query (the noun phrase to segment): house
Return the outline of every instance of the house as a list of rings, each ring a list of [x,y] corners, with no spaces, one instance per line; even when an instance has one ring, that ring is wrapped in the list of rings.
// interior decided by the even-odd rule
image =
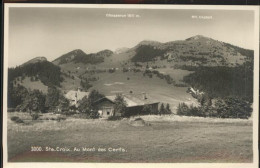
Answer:
[[[194,97],[194,96],[197,97],[195,96],[200,96],[204,94],[204,92],[200,92],[197,88],[197,90],[193,89],[195,88],[189,87],[187,91],[189,93]]]
[[[84,92],[79,89],[77,91],[73,90],[68,91],[65,95],[65,96],[70,102],[70,106],[73,106],[78,107],[79,103],[78,102],[83,99],[83,97],[87,96],[87,97],[89,96],[89,92]]]
[[[143,109],[144,106],[146,105],[150,106],[152,114],[158,112],[158,108],[159,102],[153,101],[152,101],[150,97],[149,97],[144,93],[141,94],[124,94],[123,97],[126,102],[127,106],[127,111],[129,116],[137,115],[141,113]],[[119,113],[115,113],[114,108],[116,95],[111,95],[113,96],[105,96],[105,97],[98,100],[94,103],[94,106],[96,106],[98,110],[99,115],[103,118],[107,118],[110,116],[121,116],[121,114]]]

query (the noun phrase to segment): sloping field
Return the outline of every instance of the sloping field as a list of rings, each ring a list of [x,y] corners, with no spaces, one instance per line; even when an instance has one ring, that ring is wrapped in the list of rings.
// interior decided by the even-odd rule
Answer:
[[[106,95],[113,95],[117,93],[124,93],[129,94],[130,91],[137,94],[144,92],[150,96],[154,100],[163,103],[169,103],[173,111],[175,111],[177,107],[180,102],[184,102],[188,104],[192,104],[197,105],[197,100],[193,98],[190,94],[186,93],[187,87],[176,87],[172,85],[167,84],[165,80],[157,78],[155,75],[151,78],[143,76],[141,72],[137,73],[131,72],[124,72],[126,73],[118,72],[114,73],[106,73],[98,74],[99,80],[93,83],[93,89],[96,89]]]
[[[18,85],[18,83],[28,89],[33,90],[39,90],[43,92],[43,93],[47,93],[48,87],[41,82],[40,80],[36,81],[31,81],[29,77],[25,77],[24,80],[17,82]]]
[[[182,81],[184,76],[186,76],[194,72],[192,71],[184,70],[180,69],[166,68],[162,68],[158,69],[159,72],[165,74],[165,75],[169,74],[176,82]]]
[[[239,119],[213,119],[193,117],[165,116],[142,116],[143,120],[148,124],[142,127],[136,127],[129,124],[129,120],[125,119],[120,121],[92,120],[68,118],[67,120],[58,122],[56,121],[36,121],[26,125],[16,124],[10,120],[10,116],[19,116],[26,119],[26,114],[13,113],[9,113],[8,126],[8,151],[9,161],[14,162],[65,162],[159,162],[179,163],[186,162],[205,162],[209,163],[216,162],[226,162],[230,163],[243,162],[252,162],[252,121]],[[42,147],[42,152],[32,152],[30,147]],[[52,148],[56,151],[45,151]],[[63,149],[68,151],[59,151]]]

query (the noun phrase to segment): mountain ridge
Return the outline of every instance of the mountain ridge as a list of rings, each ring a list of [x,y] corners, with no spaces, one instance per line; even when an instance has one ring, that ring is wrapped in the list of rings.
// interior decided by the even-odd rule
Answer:
[[[216,40],[202,35],[196,35],[191,37],[184,40],[178,40],[166,42],[162,42],[151,40],[144,40],[140,42],[136,45],[131,48],[122,48],[117,50],[113,53],[111,50],[102,50],[96,53],[90,53],[88,54],[79,49],[74,50],[63,55],[57,58],[52,62],[57,65],[75,61],[78,62],[82,61],[86,64],[99,64],[106,61],[105,57],[117,54],[132,53],[132,55],[128,55],[128,59],[134,62],[139,62],[154,61],[154,59],[177,60],[180,62],[187,61],[205,60],[203,62],[197,61],[198,64],[204,64],[207,60],[209,66],[213,65],[219,65],[224,66],[226,65],[235,66],[235,64],[241,64],[246,61],[248,55],[252,55],[252,50],[236,46],[235,45]],[[103,52],[103,51],[107,51],[107,54],[99,54]],[[143,59],[143,57],[147,57],[147,59]],[[155,55],[157,51],[159,54]],[[142,54],[138,53],[139,50]],[[154,58],[148,58],[149,56]],[[149,54],[151,55],[144,55]]]
[[[235,66],[240,65],[247,61],[253,58],[253,50],[247,49],[242,48],[229,43],[223,42],[201,35],[196,35],[191,37],[184,40],[178,40],[161,43],[161,42],[150,40],[144,40],[140,42],[132,48],[123,48],[119,49],[114,52],[108,49],[102,50],[98,52],[94,53],[86,53],[80,49],[76,49],[64,54],[52,61],[52,63],[59,66],[69,64],[70,62],[70,66],[74,64],[82,63],[86,66],[90,65],[94,65],[101,66],[105,64],[107,68],[115,66],[113,62],[118,62],[117,65],[122,64],[128,62],[132,63],[137,62],[145,63],[152,62],[159,63],[165,60],[172,66],[178,65],[179,66]],[[40,61],[44,61],[48,60],[44,57],[37,57],[28,61],[24,64],[32,63]]]

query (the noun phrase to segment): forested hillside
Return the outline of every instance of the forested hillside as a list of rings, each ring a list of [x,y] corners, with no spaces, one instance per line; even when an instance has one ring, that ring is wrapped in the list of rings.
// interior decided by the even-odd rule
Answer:
[[[49,86],[59,86],[63,79],[61,76],[61,72],[60,67],[57,66],[47,61],[43,61],[45,62],[39,62],[31,64],[27,64],[23,66],[19,66],[14,68],[9,68],[8,71],[8,83],[11,84],[11,82],[15,80],[18,77],[22,78],[21,79],[25,77],[25,76],[32,77],[33,80],[40,80],[44,85]]]
[[[222,98],[229,96],[242,98],[248,100],[246,101],[252,102],[253,98],[253,62],[247,62],[241,66],[233,67],[201,67],[197,68],[195,72],[185,77],[184,76],[184,81],[189,84],[193,87],[203,91],[213,98],[217,97]]]
[[[134,57],[132,57],[132,61],[135,62],[146,62],[151,61],[155,58],[158,57],[163,56],[163,55],[165,51],[160,49],[157,49],[152,46],[148,45],[143,45],[141,46],[136,49],[136,53]]]

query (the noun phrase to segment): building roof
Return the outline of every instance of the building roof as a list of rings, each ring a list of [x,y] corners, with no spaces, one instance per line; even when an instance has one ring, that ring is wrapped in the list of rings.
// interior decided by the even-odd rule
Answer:
[[[71,90],[65,94],[65,97],[70,100],[75,100],[76,96],[77,97],[77,101],[78,100],[84,99],[82,98],[89,95],[89,92],[86,92],[78,91]]]
[[[154,100],[153,102],[149,96],[142,94],[125,94],[123,95],[125,102],[126,100],[127,106],[127,107],[142,106],[142,105],[151,104],[160,103],[155,101]],[[97,101],[98,102],[102,100],[107,99],[113,103],[115,102],[116,95],[111,95],[113,96],[106,96],[103,98]],[[144,95],[147,98],[145,99],[144,100]]]

